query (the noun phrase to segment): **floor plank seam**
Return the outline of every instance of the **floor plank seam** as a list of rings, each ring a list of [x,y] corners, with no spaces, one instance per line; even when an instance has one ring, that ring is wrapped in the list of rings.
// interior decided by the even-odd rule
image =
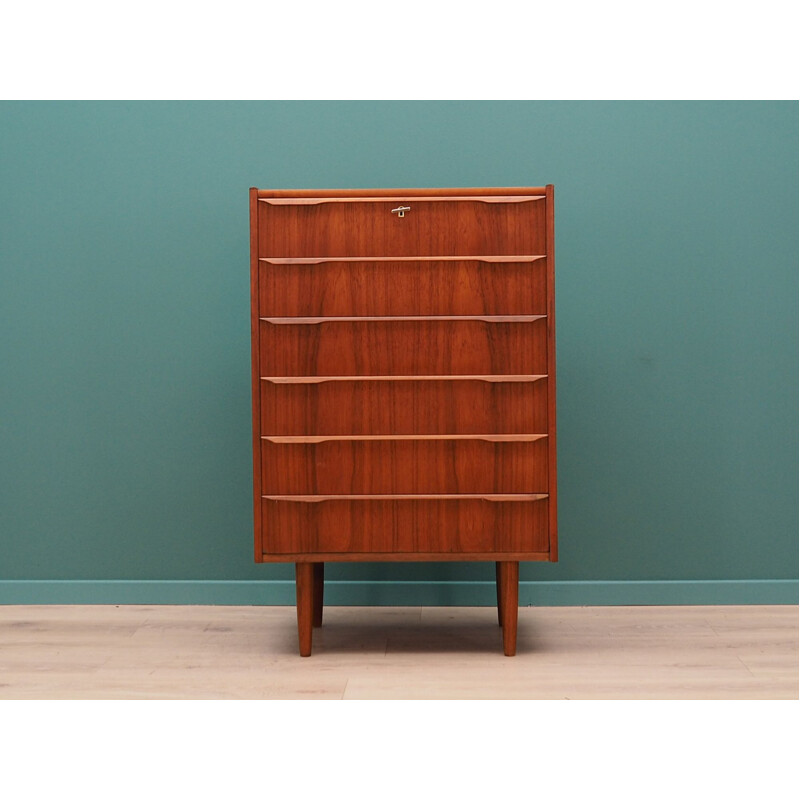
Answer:
[[[758,680],[757,676],[754,674],[747,664],[743,661],[739,655],[736,655],[737,660],[741,663],[750,675],[756,680]]]

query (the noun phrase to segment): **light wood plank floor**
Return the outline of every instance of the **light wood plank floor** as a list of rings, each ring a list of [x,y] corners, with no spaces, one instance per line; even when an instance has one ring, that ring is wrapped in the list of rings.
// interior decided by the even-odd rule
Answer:
[[[503,657],[496,608],[326,607],[323,628],[314,630],[314,650],[310,659],[298,656],[295,612],[293,607],[171,606],[0,606],[0,699],[214,699],[798,699],[798,611],[797,606],[521,607],[517,657]]]

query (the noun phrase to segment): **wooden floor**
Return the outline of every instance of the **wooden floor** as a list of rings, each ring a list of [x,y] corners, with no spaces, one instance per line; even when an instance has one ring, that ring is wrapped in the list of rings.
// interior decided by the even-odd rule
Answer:
[[[496,608],[326,607],[323,628],[314,630],[314,650],[310,659],[298,656],[295,612],[293,607],[171,606],[0,606],[0,699],[178,698],[311,699],[798,699],[798,610],[796,606],[520,607],[517,656],[503,657]]]

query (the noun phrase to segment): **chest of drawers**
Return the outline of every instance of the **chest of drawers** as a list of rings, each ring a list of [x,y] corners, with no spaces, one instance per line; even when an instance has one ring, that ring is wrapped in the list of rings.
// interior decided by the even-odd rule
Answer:
[[[300,655],[311,655],[312,628],[321,624],[325,561],[493,561],[496,565],[498,613],[506,656],[516,653],[519,561],[557,561],[556,496],[554,242],[553,186],[534,188],[335,190],[250,190],[255,561],[295,563]]]

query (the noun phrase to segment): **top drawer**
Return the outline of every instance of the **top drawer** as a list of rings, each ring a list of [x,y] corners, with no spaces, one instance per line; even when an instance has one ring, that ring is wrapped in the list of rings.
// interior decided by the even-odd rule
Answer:
[[[264,258],[368,256],[542,255],[546,253],[545,195],[488,196],[462,197],[409,196],[385,197],[260,197],[258,204],[259,257]],[[392,210],[404,207],[403,216]]]

